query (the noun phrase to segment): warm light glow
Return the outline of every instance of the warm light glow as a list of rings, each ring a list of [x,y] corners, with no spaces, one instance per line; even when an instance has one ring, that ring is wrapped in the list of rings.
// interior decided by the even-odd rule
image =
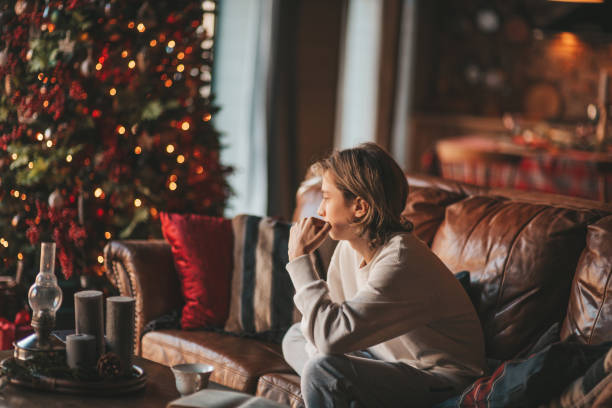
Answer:
[[[143,23],[139,23],[137,26],[137,30],[142,33],[143,32],[147,29],[146,28],[144,24]]]
[[[170,40],[167,45],[170,48],[174,48],[176,44],[174,40]]]
[[[133,29],[135,27],[135,23],[132,21],[131,20],[128,24],[128,28],[131,29]]]
[[[110,239],[112,238],[112,234],[108,231],[105,232],[105,237],[106,239]]]
[[[167,153],[173,153],[175,149],[173,145],[171,144],[170,144],[166,146],[166,149]]]
[[[158,211],[155,207],[151,207],[150,209],[150,213],[152,217],[156,218],[158,215]]]
[[[18,190],[14,190],[13,192],[13,196],[16,198],[18,198],[20,196],[20,192]]]
[[[25,201],[27,199],[27,195],[24,193],[20,195],[22,196],[20,197],[22,201]]]
[[[53,144],[52,140],[47,140],[46,145],[49,149],[50,148],[54,145]]]
[[[169,177],[169,181],[172,182],[176,182],[177,180],[177,176],[175,174],[171,174]]]
[[[11,224],[13,227],[17,227],[19,220],[20,219],[16,216],[12,219]]]
[[[183,121],[185,122],[182,122],[181,126],[182,130],[186,131],[187,130],[190,128],[190,125],[188,121]]]
[[[210,113],[205,113],[203,117],[203,121],[205,121],[206,122],[211,120],[212,116]]]
[[[47,27],[50,34],[51,33],[55,30],[55,25],[53,23],[49,23]]]
[[[11,154],[11,156],[12,160],[16,160],[18,157],[17,153],[15,153]]]
[[[196,172],[199,176],[200,175],[204,173],[204,169],[203,166],[198,166],[196,170]]]
[[[97,258],[98,262],[101,264],[105,263],[104,262],[104,257],[101,255],[100,254]]]
[[[173,80],[167,79],[164,84],[166,88],[167,87],[171,87],[172,85],[172,81]]]
[[[130,60],[128,64],[128,66],[131,70],[132,69],[136,66],[136,64],[134,60]]]
[[[102,69],[102,65],[101,63],[97,63],[95,67],[96,70],[100,71]]]
[[[128,56],[128,52],[127,50],[123,50],[121,54],[122,58],[126,58]]]
[[[117,132],[122,135],[125,134],[126,130],[124,126],[120,125],[119,127],[118,125]]]
[[[9,245],[8,241],[7,241],[3,239],[2,240],[0,243],[1,243],[6,249]]]
[[[137,199],[134,200],[134,206],[136,207],[140,207],[142,205],[142,201],[141,200],[137,198]]]
[[[40,132],[39,131],[36,135],[36,139],[39,141],[42,141],[44,137],[42,133]]]
[[[570,32],[561,32],[553,38],[546,50],[552,57],[562,59],[568,64],[574,64],[574,63],[584,51],[585,46],[576,35]]]
[[[43,73],[39,73],[37,77],[39,79],[37,80],[42,80],[44,78],[44,74]]]
[[[71,162],[73,158],[71,154],[68,154],[66,157],[66,161],[70,163]]]
[[[579,39],[578,38],[575,34],[568,32],[562,32],[560,35],[560,39],[562,44],[568,46],[575,46],[579,43]]]
[[[47,101],[46,99],[43,103],[43,107],[46,108],[48,107],[49,103],[48,99]]]
[[[28,164],[28,168],[31,169],[34,167],[34,163],[30,161]]]
[[[104,193],[102,189],[99,187],[94,190],[94,195],[96,198],[100,198]]]
[[[111,96],[115,96],[117,92],[115,88],[111,88],[109,91],[109,93]]]
[[[155,47],[157,44],[157,40],[154,39],[150,41],[150,45],[151,47]]]
[[[17,256],[18,260],[23,260],[23,255],[20,251]]]
[[[177,55],[177,59],[181,60],[184,59],[185,53],[183,52],[179,52]]]
[[[168,186],[169,190],[173,191],[177,189],[177,184],[174,182],[170,182]]]
[[[184,66],[183,64],[179,64],[177,67],[177,72],[183,72],[185,67]]]
[[[177,162],[177,163],[181,164],[185,162],[185,157],[182,155],[178,155],[176,160]]]
[[[138,155],[141,154],[142,150],[140,146],[136,146],[134,149],[134,153]]]

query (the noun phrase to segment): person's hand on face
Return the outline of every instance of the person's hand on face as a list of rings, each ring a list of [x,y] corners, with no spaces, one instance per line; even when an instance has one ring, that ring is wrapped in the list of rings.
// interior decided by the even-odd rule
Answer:
[[[317,218],[311,217],[307,218],[304,218],[294,224],[291,228],[288,247],[289,262],[300,256],[310,253],[318,248],[326,238],[331,227],[329,223]]]

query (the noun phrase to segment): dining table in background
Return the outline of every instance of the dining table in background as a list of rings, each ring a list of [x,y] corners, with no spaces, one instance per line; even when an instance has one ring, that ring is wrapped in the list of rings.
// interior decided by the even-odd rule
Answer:
[[[538,148],[517,144],[509,137],[478,135],[470,135],[449,139],[444,139],[437,142],[429,157],[424,160],[426,170],[447,179],[493,188],[512,188],[521,190],[545,192],[585,198],[607,202],[612,201],[612,153],[556,148],[552,147]]]

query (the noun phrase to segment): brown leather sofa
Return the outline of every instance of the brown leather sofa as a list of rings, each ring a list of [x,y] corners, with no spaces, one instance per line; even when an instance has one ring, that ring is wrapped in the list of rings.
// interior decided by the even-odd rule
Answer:
[[[612,205],[562,196],[480,188],[430,177],[407,175],[411,190],[404,213],[415,225],[415,233],[455,272],[469,270],[476,295],[473,299],[484,329],[488,357],[502,360],[511,359],[532,346],[543,333],[557,321],[561,326],[561,339],[573,334],[583,342],[594,344],[612,339]],[[206,331],[161,330],[148,333],[137,343],[136,350],[143,357],[168,365],[189,361],[209,363],[215,366],[212,380],[238,390],[259,395],[296,407],[303,406],[298,378],[284,361],[279,345]],[[136,297],[136,332],[139,339],[146,322],[181,306],[182,299],[169,245],[163,241],[112,241],[105,248],[106,272],[122,294]],[[317,183],[306,183],[298,193],[297,217],[312,212],[319,197]]]

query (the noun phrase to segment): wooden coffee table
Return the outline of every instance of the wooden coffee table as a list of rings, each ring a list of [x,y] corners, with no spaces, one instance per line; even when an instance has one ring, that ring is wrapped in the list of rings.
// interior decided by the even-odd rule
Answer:
[[[133,394],[105,397],[61,394],[52,392],[38,391],[14,385],[8,385],[0,391],[0,407],[21,408],[37,408],[67,408],[86,407],[90,408],[133,407],[156,407],[165,408],[168,403],[180,397],[175,385],[174,377],[169,367],[138,357],[134,357],[134,364],[144,369],[147,375],[147,384],[144,389]],[[13,355],[13,350],[0,351],[0,361]],[[218,386],[211,383],[211,389]]]

